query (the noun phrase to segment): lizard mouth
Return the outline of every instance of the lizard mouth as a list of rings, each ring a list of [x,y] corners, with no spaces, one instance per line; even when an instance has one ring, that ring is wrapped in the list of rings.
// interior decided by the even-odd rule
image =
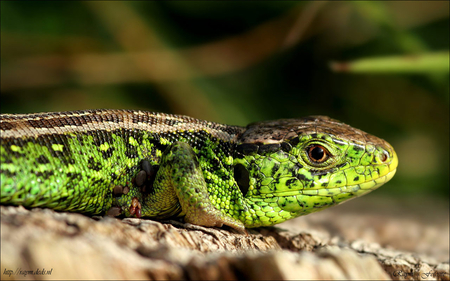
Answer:
[[[383,176],[368,181],[363,183],[332,188],[307,189],[297,191],[297,195],[299,193],[303,195],[329,196],[333,196],[344,193],[350,193],[357,197],[365,194],[376,189],[392,179],[396,172],[396,168]],[[277,193],[277,195],[282,196],[288,196],[294,194],[284,194]]]
[[[385,175],[369,181],[363,183],[352,185],[338,187],[332,188],[326,188],[306,189],[298,190],[282,191],[274,192],[273,194],[278,197],[291,196],[303,195],[314,196],[321,196],[330,197],[345,193],[351,193],[354,197],[358,197],[376,189],[384,184],[390,180],[396,174],[396,169],[391,171]]]

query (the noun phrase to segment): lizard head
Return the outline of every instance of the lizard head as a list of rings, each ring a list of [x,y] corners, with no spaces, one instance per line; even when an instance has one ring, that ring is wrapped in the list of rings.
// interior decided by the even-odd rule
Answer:
[[[335,120],[322,116],[313,116],[300,119],[286,119],[255,123],[248,126],[246,131],[239,138],[234,160],[235,170],[235,178],[244,196],[243,205],[252,206],[240,216],[246,227],[254,227],[262,225],[272,225],[299,216],[315,212],[365,194],[381,186],[393,177],[397,169],[398,159],[393,147],[383,140]]]

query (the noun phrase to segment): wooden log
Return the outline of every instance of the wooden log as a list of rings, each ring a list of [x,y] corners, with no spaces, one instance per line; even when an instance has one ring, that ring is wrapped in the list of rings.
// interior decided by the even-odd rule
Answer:
[[[378,244],[359,240],[347,241],[343,238],[309,229],[295,232],[276,227],[253,229],[249,230],[249,235],[238,234],[228,229],[207,228],[174,221],[170,223],[130,218],[125,219],[90,217],[78,214],[56,212],[46,209],[27,210],[21,207],[1,206],[1,261],[2,279],[42,279],[46,280],[65,279],[127,279],[178,280],[182,279],[203,280],[243,280],[356,279],[401,280],[426,279],[449,280],[449,264],[421,255],[382,247]]]

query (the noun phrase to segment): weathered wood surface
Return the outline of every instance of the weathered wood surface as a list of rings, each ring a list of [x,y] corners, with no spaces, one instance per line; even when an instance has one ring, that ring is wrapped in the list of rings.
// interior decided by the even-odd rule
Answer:
[[[251,229],[247,236],[227,230],[185,225],[179,222],[166,223],[139,219],[90,218],[79,214],[59,213],[50,210],[36,209],[30,211],[20,207],[1,206],[1,279],[44,279],[48,280],[75,279],[106,279],[231,280],[339,279],[404,280],[449,280],[448,243],[440,239],[448,239],[448,230],[436,229],[421,230],[398,220],[397,224],[383,223],[380,218],[342,214],[332,220],[329,212],[310,220],[298,219],[278,227]],[[407,236],[412,232],[422,232],[422,240],[438,239],[438,250],[421,253],[412,253],[381,246],[373,240],[386,244],[386,236],[394,240],[401,233]],[[348,240],[351,236],[362,237],[366,240]],[[365,227],[371,223],[373,228]]]

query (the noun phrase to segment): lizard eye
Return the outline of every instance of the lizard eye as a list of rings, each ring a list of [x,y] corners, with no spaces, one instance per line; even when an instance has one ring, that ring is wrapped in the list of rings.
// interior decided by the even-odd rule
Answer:
[[[324,162],[329,158],[330,154],[327,149],[320,145],[316,144],[309,146],[307,149],[309,159],[314,163],[322,163]]]

